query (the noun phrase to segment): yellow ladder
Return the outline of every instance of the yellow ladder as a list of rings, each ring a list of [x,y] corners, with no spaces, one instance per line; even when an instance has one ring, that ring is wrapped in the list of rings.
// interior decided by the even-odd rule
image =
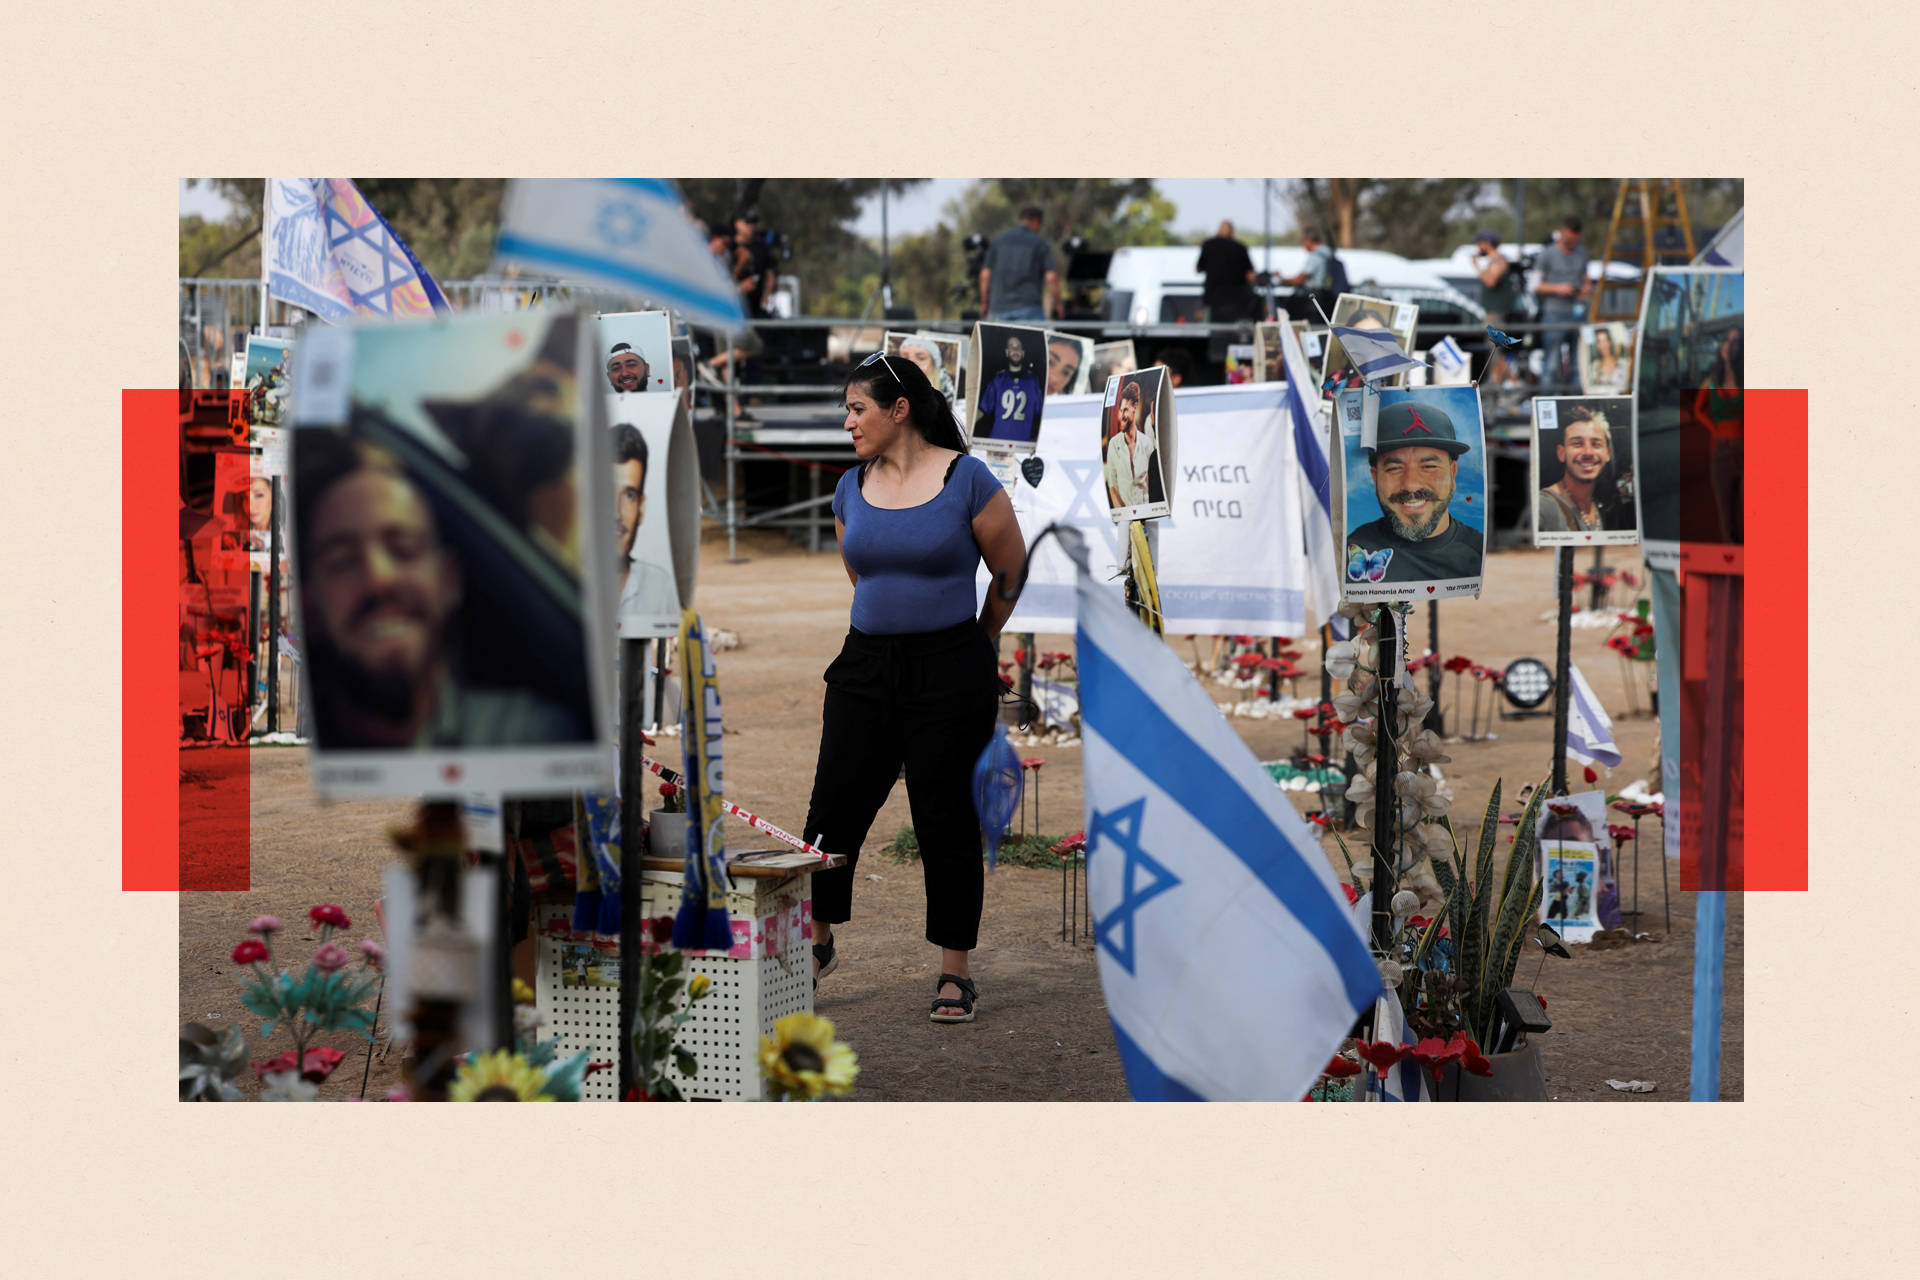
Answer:
[[[1621,179],[1601,260],[1602,276],[1591,313],[1594,321],[1637,320],[1647,271],[1657,265],[1688,264],[1697,254],[1683,191],[1678,179]],[[1637,258],[1644,274],[1639,282],[1609,282],[1604,275],[1606,263],[1613,260],[1633,261]],[[1658,231],[1675,226],[1680,230],[1681,245],[1660,245]],[[1621,232],[1637,226],[1640,238],[1637,245],[1621,243]]]

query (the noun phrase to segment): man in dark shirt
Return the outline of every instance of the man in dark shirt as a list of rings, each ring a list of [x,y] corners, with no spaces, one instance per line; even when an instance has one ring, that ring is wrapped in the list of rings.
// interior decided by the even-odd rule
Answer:
[[[1537,260],[1539,279],[1534,292],[1539,303],[1539,320],[1544,324],[1560,321],[1577,322],[1592,287],[1588,277],[1589,254],[1581,244],[1582,222],[1576,215],[1566,217],[1556,234],[1556,243],[1541,251]],[[1542,384],[1574,384],[1578,382],[1573,363],[1573,351],[1578,329],[1570,326],[1541,333],[1541,343],[1546,355]]]
[[[1481,531],[1451,515],[1449,508],[1457,482],[1458,458],[1471,447],[1457,438],[1449,415],[1436,405],[1409,399],[1381,409],[1371,467],[1376,496],[1385,515],[1352,531],[1348,540],[1348,577],[1350,581],[1425,582],[1476,577],[1481,571],[1484,546]],[[1381,555],[1385,555],[1384,576],[1373,577]]]
[[[1252,288],[1256,274],[1249,252],[1234,236],[1234,224],[1223,220],[1216,235],[1201,245],[1196,268],[1204,277],[1202,301],[1211,322],[1230,323],[1255,317],[1259,302]]]
[[[1057,314],[1058,277],[1051,247],[1039,233],[1044,214],[1039,206],[1030,204],[1020,209],[1018,225],[997,237],[991,244],[979,276],[981,314],[991,321],[1041,321]]]
[[[749,318],[762,319],[769,317],[768,307],[775,284],[774,254],[771,247],[760,233],[757,212],[749,209],[735,218],[734,263],[735,282],[741,293],[741,302]]]

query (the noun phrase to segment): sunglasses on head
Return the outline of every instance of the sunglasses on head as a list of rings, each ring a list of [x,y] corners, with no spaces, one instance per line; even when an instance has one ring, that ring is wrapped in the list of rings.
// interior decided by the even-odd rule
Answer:
[[[864,368],[878,362],[882,363],[883,367],[889,376],[897,382],[901,381],[899,375],[892,370],[888,358],[884,352],[877,351],[862,361],[858,367]]]

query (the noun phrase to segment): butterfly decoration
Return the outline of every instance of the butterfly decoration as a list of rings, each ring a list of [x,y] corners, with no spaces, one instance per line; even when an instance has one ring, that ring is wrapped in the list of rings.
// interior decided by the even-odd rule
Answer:
[[[1338,389],[1346,380],[1346,375],[1340,374],[1327,379],[1323,386],[1323,390],[1327,392],[1332,392]]]
[[[1020,466],[1021,473],[1032,487],[1039,488],[1044,472],[1044,461],[1037,455],[1030,455],[1021,461]]]
[[[1514,337],[1490,326],[1486,328],[1490,339],[1501,348],[1508,350],[1517,350],[1523,346],[1523,339]]]
[[[1354,543],[1349,545],[1347,573],[1350,581],[1358,582],[1363,581],[1377,583],[1384,579],[1388,562],[1392,555],[1392,548],[1385,548],[1369,553]]]

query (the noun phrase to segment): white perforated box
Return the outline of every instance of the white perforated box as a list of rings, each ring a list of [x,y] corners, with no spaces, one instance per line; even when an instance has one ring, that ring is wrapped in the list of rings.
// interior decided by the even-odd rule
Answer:
[[[714,986],[679,1031],[679,1043],[696,1057],[698,1077],[688,1080],[670,1067],[671,1077],[688,1100],[763,1100],[763,1090],[757,1062],[759,1036],[771,1033],[776,1019],[794,1012],[812,1012],[810,878],[804,875],[784,878],[733,878],[728,904],[736,945],[727,953],[687,952],[685,974],[706,974]],[[547,1020],[546,1034],[561,1037],[564,1055],[590,1049],[594,1061],[617,1063],[619,997],[617,944],[570,931],[570,909],[556,905],[540,909],[537,996]],[[682,874],[650,871],[643,876],[642,916],[672,915],[679,909]],[[582,1093],[585,1100],[615,1100],[618,1076],[617,1067],[589,1076]]]

